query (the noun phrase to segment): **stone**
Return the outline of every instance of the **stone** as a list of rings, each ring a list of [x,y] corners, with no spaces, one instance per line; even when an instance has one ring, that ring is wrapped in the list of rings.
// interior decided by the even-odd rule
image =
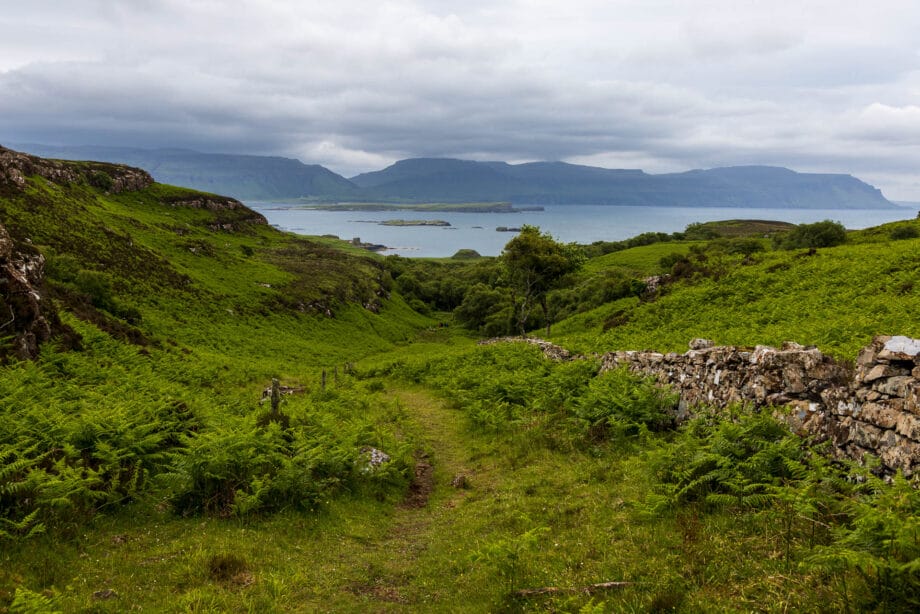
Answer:
[[[805,376],[804,370],[800,365],[790,364],[783,368],[782,376],[784,386],[788,392],[797,394],[805,391],[804,375]]]
[[[364,459],[365,463],[361,470],[364,473],[369,473],[374,471],[391,460],[391,457],[386,453],[376,448],[367,446],[361,449],[362,458]]]
[[[860,351],[856,360],[856,364],[859,366],[868,366],[876,363],[876,358],[877,350],[871,345],[864,348]]]
[[[898,417],[896,427],[897,433],[914,441],[920,441],[920,417],[906,413],[901,413]]]
[[[45,259],[30,243],[16,243],[2,224],[0,224],[0,303],[3,307],[0,317],[0,332],[13,337],[12,344],[18,357],[25,360],[36,358],[41,344],[52,336],[52,324],[59,325],[58,316],[52,305],[42,295]]]
[[[861,408],[859,415],[861,420],[879,427],[887,429],[895,428],[898,422],[900,412],[897,411],[878,403],[866,403]]]
[[[870,369],[862,379],[863,382],[868,383],[884,378],[907,375],[908,371],[907,369],[895,367],[888,364],[877,364]]]
[[[694,350],[702,350],[711,348],[715,347],[715,343],[711,340],[700,338],[694,338],[689,343],[689,349]]]
[[[906,475],[911,468],[911,462],[910,455],[902,448],[898,446],[888,446],[880,453],[879,458],[885,466],[893,470],[902,470]]]
[[[913,360],[920,355],[920,340],[914,339],[904,336],[893,336],[885,342],[881,350],[878,355],[879,359],[892,360]]]
[[[881,429],[861,421],[854,421],[850,433],[850,441],[867,450],[873,450],[877,448],[882,431]]]
[[[911,376],[897,376],[888,378],[873,385],[873,389],[879,393],[888,395],[894,397],[899,397],[903,398],[907,395],[910,385],[916,381]]]

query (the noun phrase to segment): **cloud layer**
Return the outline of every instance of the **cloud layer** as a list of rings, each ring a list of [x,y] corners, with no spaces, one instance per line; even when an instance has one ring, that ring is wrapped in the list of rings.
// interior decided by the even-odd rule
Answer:
[[[778,164],[806,171],[848,172],[879,186],[890,199],[920,200],[920,27],[920,6],[908,0],[779,2],[723,0],[687,3],[676,0],[448,2],[444,0],[318,3],[295,0],[134,0],[127,2],[99,0],[33,1],[6,8],[0,17],[0,142],[188,147],[208,151],[290,155],[347,174],[378,168],[404,156],[448,156],[516,161],[546,159],[660,171],[739,164]]]

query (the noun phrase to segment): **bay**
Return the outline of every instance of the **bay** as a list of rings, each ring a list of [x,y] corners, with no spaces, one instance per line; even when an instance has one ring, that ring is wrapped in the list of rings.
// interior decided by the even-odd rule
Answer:
[[[525,224],[538,226],[559,241],[589,244],[595,241],[618,241],[646,232],[681,232],[689,223],[734,219],[752,219],[807,223],[830,219],[841,223],[848,228],[857,229],[917,216],[916,208],[872,210],[694,207],[638,207],[599,205],[546,205],[543,211],[525,211],[512,213],[421,212],[417,211],[334,211],[305,209],[298,204],[247,202],[248,206],[263,214],[271,224],[283,230],[305,235],[333,235],[346,240],[359,237],[362,242],[385,245],[389,248],[381,253],[417,257],[449,257],[461,249],[472,249],[485,256],[497,256],[515,233],[495,231],[497,227],[519,227]],[[450,223],[449,227],[423,226],[383,226],[375,222],[398,219],[425,220],[442,220]]]

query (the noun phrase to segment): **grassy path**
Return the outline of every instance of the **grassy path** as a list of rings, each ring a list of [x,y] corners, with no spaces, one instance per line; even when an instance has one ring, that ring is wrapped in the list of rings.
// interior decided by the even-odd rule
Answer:
[[[465,417],[459,412],[446,407],[444,401],[419,388],[401,388],[390,393],[391,398],[407,411],[417,428],[422,447],[417,455],[416,478],[406,498],[395,510],[382,539],[370,543],[348,563],[353,569],[365,571],[365,581],[351,586],[350,590],[366,603],[368,611],[404,611],[408,609],[423,611],[458,611],[459,603],[444,603],[445,591],[454,592],[450,580],[430,575],[427,570],[439,559],[443,570],[444,538],[451,533],[451,526],[464,500],[471,497],[471,491],[454,482],[462,479],[479,490],[492,488],[493,472],[481,463],[483,455],[479,454],[465,426]]]

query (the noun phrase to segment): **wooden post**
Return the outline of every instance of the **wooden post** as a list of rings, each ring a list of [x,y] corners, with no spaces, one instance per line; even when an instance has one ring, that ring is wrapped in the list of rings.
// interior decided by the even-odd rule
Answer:
[[[277,415],[279,412],[281,398],[280,383],[277,378],[272,378],[271,393],[271,411],[272,415]]]

